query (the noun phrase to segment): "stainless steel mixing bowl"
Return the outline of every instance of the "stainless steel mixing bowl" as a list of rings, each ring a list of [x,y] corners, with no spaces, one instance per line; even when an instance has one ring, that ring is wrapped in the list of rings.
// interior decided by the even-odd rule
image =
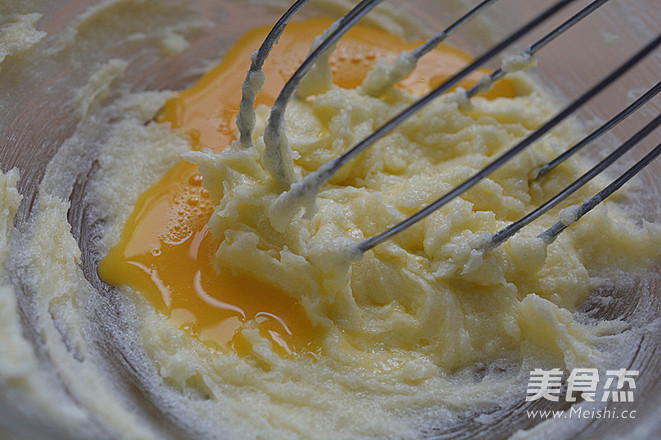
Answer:
[[[79,121],[71,101],[76,89],[84,85],[96,64],[117,56],[130,62],[121,83],[133,91],[181,89],[193,83],[207,65],[218,60],[242,33],[256,26],[274,23],[284,2],[191,0],[184,14],[199,15],[208,20],[209,26],[186,34],[191,44],[183,53],[173,57],[162,56],[155,41],[148,38],[130,45],[116,44],[113,34],[125,31],[120,19],[99,19],[98,27],[87,30],[109,33],[103,50],[91,52],[81,45],[58,59],[45,62],[37,57],[24,56],[19,63],[5,63],[0,66],[0,162],[3,172],[16,167],[21,171],[19,188],[24,197],[15,224],[20,228],[32,218],[39,183],[51,158],[74,132]],[[123,332],[119,294],[98,280],[95,268],[100,256],[93,241],[103,229],[85,200],[86,180],[95,168],[94,139],[103,137],[103,132],[90,135],[90,155],[81,161],[87,165],[74,171],[66,196],[71,202],[68,218],[82,252],[84,274],[100,295],[106,298],[105,306],[92,312],[98,319],[90,325],[88,335],[100,349],[105,369],[110,371],[126,396],[127,405],[163,438],[200,438],[209,435],[187,422],[185,415],[174,414],[150,392],[150,385],[139,369],[140,361],[129,357],[119,339]],[[661,430],[661,326],[653,320],[661,317],[661,283],[657,276],[631,283],[628,288],[605,292],[613,299],[608,304],[589,300],[584,308],[600,319],[622,318],[641,332],[633,348],[621,355],[621,367],[640,370],[635,397],[628,408],[637,411],[636,420],[595,419],[581,422],[567,421],[562,429],[563,438],[660,438]],[[537,73],[564,101],[577,96],[661,29],[661,9],[656,0],[613,0],[578,28],[544,50],[539,58]],[[494,413],[486,424],[471,415],[448,427],[441,419],[421,431],[422,438],[503,438],[538,424],[543,420],[526,417],[526,408],[566,408],[568,404],[525,403],[522,398],[518,405]],[[503,0],[488,13],[490,25],[474,23],[451,41],[477,55],[485,47],[484,40],[506,34],[549,2]],[[579,116],[586,122],[605,119],[630,100],[637,90],[657,83],[661,69],[661,54],[658,50],[635,71],[589,104]],[[0,0],[0,16],[29,9],[44,14],[37,27],[49,33],[44,45],[52,44],[74,18],[96,2],[92,0],[30,1]],[[16,401],[8,402],[5,382],[0,395],[0,438],[66,438],[49,419],[31,416]],[[419,19],[423,31],[439,30],[456,19],[459,1],[439,2],[431,0],[401,1],[391,2]],[[661,222],[661,162],[657,161],[643,173],[636,216]],[[23,328],[45,370],[53,367],[41,346],[42,340],[33,330],[36,317],[29,290],[18,299]],[[626,122],[602,142],[603,148],[615,145],[616,139],[624,139],[644,117],[661,112],[661,102],[658,98],[631,120]],[[661,139],[658,131],[634,153],[639,158]],[[338,9],[325,3],[320,8],[337,16]],[[88,419],[90,426],[100,423],[90,411]],[[10,279],[20,291],[22,287],[19,276]],[[161,0],[163,7],[181,2]],[[30,72],[23,79],[15,73]]]

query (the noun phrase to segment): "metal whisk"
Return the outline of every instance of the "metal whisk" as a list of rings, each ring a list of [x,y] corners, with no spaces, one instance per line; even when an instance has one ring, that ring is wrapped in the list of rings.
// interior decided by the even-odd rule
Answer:
[[[263,164],[283,190],[277,201],[282,204],[294,203],[305,196],[316,195],[319,190],[342,166],[434,99],[453,88],[466,76],[576,0],[560,0],[449,79],[400,113],[339,157],[328,162],[299,182],[295,182],[293,163],[284,130],[285,107],[302,79],[320,56],[326,51],[350,28],[383,0],[364,0],[324,32],[324,37],[285,85],[272,108],[264,135],[266,147],[262,157]],[[539,128],[474,175],[423,209],[382,233],[356,243],[355,250],[361,254],[423,219],[472,187],[543,136],[655,50],[661,43],[661,33],[630,58]],[[620,158],[661,125],[661,113],[618,148],[555,196],[524,217],[492,235],[483,251],[493,249],[572,194]],[[261,68],[269,52],[291,18],[308,0],[298,0],[281,18],[272,30],[261,47],[253,54],[252,63],[245,82],[241,110],[247,116],[239,120],[240,142],[247,147],[252,145],[251,137],[255,120],[253,104],[255,98],[253,84],[263,82]],[[661,143],[644,157],[602,190],[577,208],[570,222],[566,220],[558,222],[538,236],[549,243],[570,224],[579,219],[618,189],[661,154]],[[545,174],[628,117],[661,91],[661,81],[634,102],[561,155],[534,171],[533,177],[537,178]],[[516,57],[521,60],[529,59],[547,44],[610,0],[595,0],[529,47]],[[464,24],[498,0],[484,0],[449,27],[409,54],[403,54],[414,66],[417,60]],[[465,93],[468,100],[508,74],[508,68],[502,66]],[[404,77],[393,74],[391,79],[393,84]]]

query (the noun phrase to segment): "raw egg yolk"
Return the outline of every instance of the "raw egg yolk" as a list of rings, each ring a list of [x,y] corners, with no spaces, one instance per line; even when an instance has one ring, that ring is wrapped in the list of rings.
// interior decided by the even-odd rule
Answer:
[[[98,272],[102,280],[112,285],[126,285],[142,293],[175,325],[186,330],[203,341],[226,350],[244,353],[250,349],[239,330],[249,321],[258,328],[261,335],[269,339],[280,355],[318,352],[317,331],[309,321],[302,306],[285,292],[246,276],[215,268],[215,254],[220,242],[210,234],[207,223],[213,211],[213,205],[195,165],[182,161],[140,197],[124,228],[120,242],[99,265]],[[194,149],[211,148],[218,153],[235,138],[235,121],[241,96],[241,86],[250,62],[251,53],[261,44],[269,29],[260,27],[243,36],[227,54],[219,65],[202,77],[194,86],[167,102],[158,120],[190,135]],[[353,88],[359,85],[367,73],[381,56],[392,61],[403,51],[410,51],[422,42],[406,43],[389,33],[370,27],[355,26],[340,41],[330,59],[334,82],[341,87]],[[289,24],[264,66],[266,82],[256,100],[257,104],[272,105],[281,88],[305,58],[314,39],[332,23],[326,19],[311,19]],[[470,56],[452,47],[442,45],[421,59],[417,70],[397,85],[415,94],[422,94],[471,62]],[[505,79],[487,94],[488,98],[499,96],[514,96],[514,87]],[[468,77],[458,85],[469,89],[487,72],[482,71]]]

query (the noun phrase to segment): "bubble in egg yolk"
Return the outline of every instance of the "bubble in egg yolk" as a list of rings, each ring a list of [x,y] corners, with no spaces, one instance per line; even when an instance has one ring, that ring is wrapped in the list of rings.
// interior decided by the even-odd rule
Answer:
[[[215,254],[220,242],[210,234],[207,223],[213,211],[213,204],[195,165],[182,161],[140,197],[124,228],[120,242],[99,265],[98,272],[102,280],[112,285],[126,285],[142,293],[175,325],[204,341],[227,351],[246,353],[250,347],[239,331],[245,325],[257,326],[261,336],[270,339],[276,352],[282,355],[320,352],[316,342],[318,332],[309,321],[302,306],[286,293],[256,280],[215,267]],[[159,117],[159,122],[167,122],[189,135],[194,149],[211,148],[218,153],[235,138],[235,121],[241,96],[241,86],[249,65],[251,53],[261,44],[269,29],[261,28],[250,32],[240,39],[219,65],[201,78],[194,86],[167,102]],[[330,59],[334,82],[342,88],[357,87],[379,58],[394,60],[402,51],[415,49],[421,42],[406,43],[386,32],[370,27],[355,26],[340,41]],[[289,24],[264,66],[266,82],[256,100],[257,104],[271,105],[284,84],[305,58],[314,39],[332,23],[326,19],[311,19]],[[443,44],[420,60],[418,69],[397,85],[419,96],[471,62],[471,56]],[[504,79],[485,96],[515,96],[512,84]],[[468,89],[487,72],[482,71],[468,77],[458,85]]]

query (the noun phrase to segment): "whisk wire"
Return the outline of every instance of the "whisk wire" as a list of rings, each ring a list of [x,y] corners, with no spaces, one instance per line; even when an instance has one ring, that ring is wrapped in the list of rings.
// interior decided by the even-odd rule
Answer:
[[[518,232],[525,226],[529,224],[570,196],[615,162],[619,158],[629,151],[644,138],[656,129],[661,123],[661,115],[659,115],[625,142],[621,146],[606,157],[600,162],[553,197],[542,205],[521,219],[513,223],[496,233],[492,235],[488,248],[493,249]]]
[[[254,129],[255,119],[254,103],[256,95],[256,89],[260,89],[263,84],[263,78],[260,74],[265,61],[291,19],[308,0],[297,0],[280,18],[270,31],[262,44],[252,55],[251,64],[242,87],[242,98],[240,104],[240,113],[243,117],[237,119],[237,126],[240,134],[239,141],[245,148],[252,147],[252,133]],[[253,81],[260,81],[259,87],[253,87]]]
[[[594,1],[547,34],[536,42],[532,44],[518,55],[518,58],[525,59],[532,57],[551,42],[560,36],[604,4],[610,0],[594,0]],[[501,66],[488,76],[486,83],[491,84],[501,79],[507,75],[508,71]],[[469,99],[481,92],[483,87],[483,80],[481,82],[469,89],[466,94]]]
[[[343,35],[363,17],[384,0],[363,0],[338,21],[334,23],[328,31],[328,34],[303,62],[287,82],[277,97],[273,106],[265,129],[264,138],[266,146],[263,156],[264,165],[280,186],[287,190],[295,180],[295,175],[293,171],[293,160],[284,153],[285,144],[284,135],[284,116],[287,103],[305,75],[312,67],[317,59],[321,56]]]
[[[577,221],[604,200],[620,188],[654,160],[661,155],[661,143],[619,177],[596,195],[587,200],[579,206],[572,222],[566,223],[561,221],[557,222],[538,237],[549,243],[553,241],[560,233],[573,223]]]
[[[654,97],[661,91],[661,80],[653,87],[631,104],[581,141],[551,161],[544,164],[537,168],[533,173],[531,178],[536,179],[546,174],[573,155],[608,131],[616,126]]]
[[[440,32],[413,51],[413,56],[418,59],[425,55],[437,46],[453,33],[456,31],[498,0],[484,0],[444,30]]]

